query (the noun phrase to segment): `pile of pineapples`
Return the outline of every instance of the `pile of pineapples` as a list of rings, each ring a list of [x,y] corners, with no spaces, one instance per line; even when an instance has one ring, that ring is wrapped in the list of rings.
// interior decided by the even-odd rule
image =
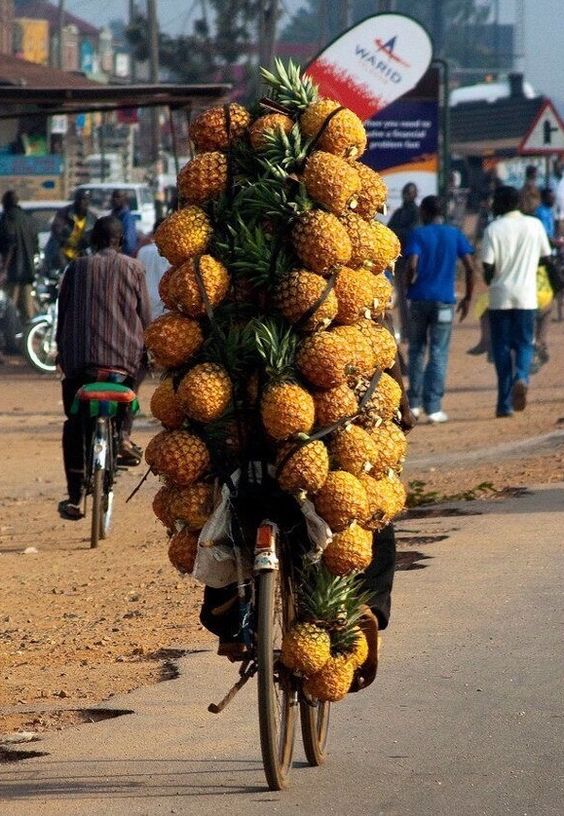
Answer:
[[[193,570],[199,535],[214,506],[214,491],[232,472],[251,459],[266,459],[273,467],[279,486],[301,500],[309,498],[332,532],[316,567],[309,570],[300,602],[299,621],[283,643],[283,663],[304,675],[311,694],[319,699],[339,699],[347,692],[355,668],[365,660],[367,644],[358,626],[360,605],[357,575],[371,562],[373,532],[388,523],[404,506],[405,492],[398,475],[406,452],[406,439],[396,422],[402,389],[386,371],[394,365],[397,344],[383,322],[393,290],[383,271],[392,268],[400,249],[396,236],[375,217],[385,206],[387,188],[378,174],[359,162],[367,142],[363,124],[354,113],[318,96],[315,85],[294,66],[277,62],[274,72],[261,71],[269,93],[251,112],[237,103],[204,111],[192,123],[190,134],[196,153],[177,178],[181,208],[162,223],[154,237],[160,252],[173,265],[161,280],[160,293],[168,311],[146,329],[146,344],[154,361],[166,371],[151,401],[152,413],[165,427],[146,447],[146,462],[164,483],[154,498],[153,510],[170,532],[169,557],[183,573]]]

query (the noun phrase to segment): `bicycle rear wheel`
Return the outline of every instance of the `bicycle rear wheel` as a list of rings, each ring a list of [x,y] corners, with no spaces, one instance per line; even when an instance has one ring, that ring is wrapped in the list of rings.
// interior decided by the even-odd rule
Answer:
[[[256,636],[257,640],[258,696],[260,739],[264,768],[268,785],[271,790],[280,790],[286,787],[288,775],[292,761],[298,703],[297,686],[292,674],[284,668],[279,659],[279,654],[283,635],[293,619],[293,605],[287,582],[281,570],[273,570],[261,573],[256,577],[257,607]]]
[[[90,548],[96,548],[101,537],[101,533],[103,524],[103,507],[104,471],[98,468],[94,470],[92,482],[92,512],[91,525]]]
[[[300,713],[302,736],[306,757],[310,765],[319,766],[325,762],[330,712],[330,703],[318,701],[310,704],[303,699],[300,703]]]

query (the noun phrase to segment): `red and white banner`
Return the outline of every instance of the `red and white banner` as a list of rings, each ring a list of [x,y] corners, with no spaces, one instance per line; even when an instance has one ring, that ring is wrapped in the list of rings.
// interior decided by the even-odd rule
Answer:
[[[394,14],[380,14],[369,17],[340,36],[321,52],[307,68],[306,72],[318,86],[322,96],[334,99],[353,111],[364,121],[403,95],[417,84],[428,68],[432,58],[432,43],[425,29],[416,21],[406,16]]]

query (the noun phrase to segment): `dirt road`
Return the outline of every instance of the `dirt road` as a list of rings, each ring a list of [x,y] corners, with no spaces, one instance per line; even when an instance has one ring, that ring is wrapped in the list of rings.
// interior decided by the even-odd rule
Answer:
[[[124,501],[139,479],[139,469],[124,473],[118,486],[114,527],[109,539],[96,551],[88,550],[88,522],[64,522],[57,517],[56,504],[64,494],[60,441],[62,407],[57,380],[33,374],[15,357],[0,367],[1,490],[0,563],[2,576],[1,639],[0,731],[27,723],[36,728],[53,726],[53,717],[32,713],[43,707],[80,707],[159,679],[167,672],[166,659],[173,649],[212,644],[197,622],[200,590],[191,579],[181,579],[167,563],[165,534],[149,509],[156,482],[149,480],[127,506]],[[534,377],[528,410],[510,420],[494,420],[495,374],[484,358],[469,357],[464,351],[476,342],[477,325],[469,323],[455,330],[445,408],[451,419],[445,426],[421,425],[412,433],[406,479],[419,481],[418,493],[448,495],[471,492],[484,481],[498,488],[563,480],[564,468],[564,384],[560,368],[564,352],[564,323],[551,325],[551,362]],[[137,423],[135,439],[144,446],[157,428],[147,416]],[[141,390],[142,409],[147,410],[152,384],[148,381]],[[12,706],[31,713],[14,715]],[[24,554],[30,546],[38,552]]]

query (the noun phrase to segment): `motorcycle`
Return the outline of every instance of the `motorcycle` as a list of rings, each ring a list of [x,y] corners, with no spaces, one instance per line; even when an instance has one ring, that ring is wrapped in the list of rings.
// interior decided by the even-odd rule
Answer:
[[[36,278],[35,296],[41,311],[24,328],[22,339],[22,349],[25,357],[30,365],[41,373],[56,373],[56,364],[57,348],[55,339],[57,330],[59,274],[54,277],[52,272],[49,276],[41,275]]]

